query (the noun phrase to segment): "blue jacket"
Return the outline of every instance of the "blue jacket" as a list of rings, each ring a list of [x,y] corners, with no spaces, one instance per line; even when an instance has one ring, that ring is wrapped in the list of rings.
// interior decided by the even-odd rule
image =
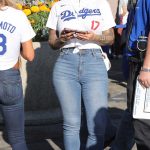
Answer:
[[[128,46],[132,49],[136,49],[136,42],[139,36],[147,36],[147,38],[150,31],[150,0],[137,0],[137,2],[135,10],[135,14],[134,15],[134,10],[130,10],[129,12],[127,24],[127,31],[131,30],[130,29],[131,24],[132,20],[133,19],[134,19],[133,22],[132,29],[130,33],[128,44],[127,46]],[[130,56],[134,55],[134,52],[132,52],[129,50],[126,51],[126,52],[128,56]]]
[[[133,8],[130,9],[129,12],[127,23],[126,31],[127,33],[127,37],[129,36],[126,47],[124,50],[123,65],[123,73],[125,78],[127,79],[129,74],[129,61],[128,57],[130,56],[134,56],[135,55],[136,47],[137,42],[136,42],[139,36],[147,36],[147,38],[150,31],[150,0],[137,0],[137,5],[136,3],[135,12]],[[135,51],[133,51],[129,50],[129,48],[133,50]],[[133,21],[133,25],[132,22],[132,20]],[[131,27],[131,32],[130,30]],[[132,27],[131,25],[132,24]]]

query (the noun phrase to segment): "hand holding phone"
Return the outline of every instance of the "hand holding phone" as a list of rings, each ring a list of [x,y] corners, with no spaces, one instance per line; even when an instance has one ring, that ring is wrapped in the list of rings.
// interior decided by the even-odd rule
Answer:
[[[77,30],[74,32],[84,34],[89,33],[87,31]]]
[[[76,30],[68,28],[64,28],[64,31],[65,33],[76,32]]]
[[[78,33],[82,33],[83,34],[87,33],[87,31],[77,30],[68,28],[64,28],[64,32],[67,33],[73,32]]]

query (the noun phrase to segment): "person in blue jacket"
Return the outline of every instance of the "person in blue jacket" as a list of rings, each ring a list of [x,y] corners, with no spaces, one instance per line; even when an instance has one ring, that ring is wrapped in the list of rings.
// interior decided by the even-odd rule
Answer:
[[[135,89],[136,80],[137,76],[140,83],[143,87],[148,88],[150,87],[150,0],[137,0],[137,2],[134,13],[134,17],[132,26],[129,24],[129,35],[129,41],[127,45],[128,46],[128,50],[126,54],[129,56],[129,64],[130,62],[129,69],[129,74],[127,87],[128,105],[130,112],[132,112],[134,95]],[[137,149],[140,150],[150,150],[150,146],[149,142],[150,136],[149,130],[150,132],[150,120],[142,119],[134,119],[133,122],[134,127],[135,141],[137,145]],[[137,45],[137,42],[141,36],[145,39],[148,38],[147,42],[147,46],[145,48],[142,46],[143,49],[147,49],[143,52],[140,52],[140,50]],[[132,22],[130,19],[128,22]]]
[[[150,146],[149,142],[150,136],[149,132],[150,128],[150,120],[142,119],[133,119],[132,114],[134,99],[135,88],[137,76],[140,83],[143,87],[148,88],[150,87],[150,0],[135,0],[130,0],[131,3],[136,5],[131,7],[130,11],[129,12],[127,26],[127,36],[126,51],[124,52],[128,61],[128,70],[128,74],[126,74],[127,80],[127,109],[125,112],[120,124],[121,124],[117,133],[117,136],[114,143],[113,142],[112,150],[128,150],[132,149],[132,146],[134,142],[134,139],[138,150],[150,150]],[[139,44],[139,49],[137,45],[139,39],[143,38],[142,41],[146,39],[147,39],[147,45],[145,41],[141,47]],[[121,145],[122,147],[123,148],[119,149]],[[139,51],[143,49],[143,52]],[[127,137],[129,138],[127,141]]]

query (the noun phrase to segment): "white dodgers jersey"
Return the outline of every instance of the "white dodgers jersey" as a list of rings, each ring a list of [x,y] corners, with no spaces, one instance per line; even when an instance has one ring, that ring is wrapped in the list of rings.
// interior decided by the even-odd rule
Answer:
[[[59,31],[59,35],[64,28],[69,28],[74,30],[85,31],[91,31],[95,33],[96,34],[101,35],[103,30],[104,31],[105,31],[115,26],[115,24],[110,7],[107,1],[105,0],[80,0],[80,3],[79,0],[62,0],[56,3],[55,3],[50,12],[46,26],[49,28]],[[98,42],[90,41],[85,41],[76,39],[72,39],[63,47],[80,47],[81,49],[92,48],[99,48],[100,46]]]
[[[6,70],[11,68],[17,63],[19,55],[20,55],[20,44],[27,41],[32,39],[35,35],[35,33],[32,28],[30,23],[27,18],[25,14],[20,10],[15,9],[7,6],[0,10],[0,70]]]

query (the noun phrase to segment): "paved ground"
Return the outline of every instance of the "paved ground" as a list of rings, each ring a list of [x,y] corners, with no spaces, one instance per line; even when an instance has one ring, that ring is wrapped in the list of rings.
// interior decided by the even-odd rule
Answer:
[[[29,148],[29,150],[63,150],[63,147],[62,126],[61,122],[55,123],[45,123],[45,122],[40,124],[27,124],[26,127],[25,134],[26,132],[27,141]],[[121,70],[121,59],[113,59],[112,62],[112,67],[109,73],[110,86],[109,87],[109,108],[112,120],[112,121],[116,127],[118,126],[120,119],[124,109],[126,108],[126,83],[123,78]],[[3,125],[0,125],[0,150],[12,150],[9,146],[6,141],[5,135],[3,131]],[[136,150],[136,149],[135,145],[132,150]],[[104,149],[108,150],[109,148]]]

